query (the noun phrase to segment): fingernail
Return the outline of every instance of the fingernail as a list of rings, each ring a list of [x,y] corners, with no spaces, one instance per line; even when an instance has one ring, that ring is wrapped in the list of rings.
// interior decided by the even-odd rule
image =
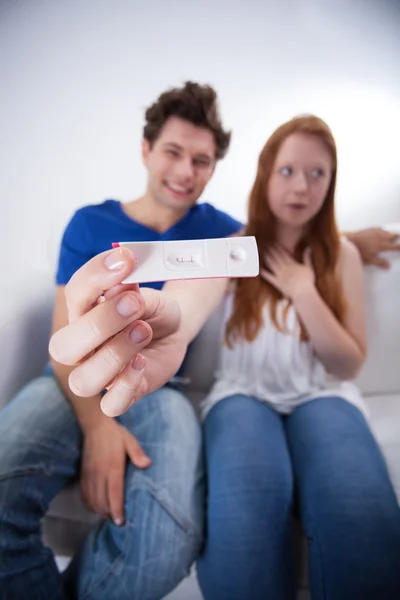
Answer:
[[[114,521],[115,525],[118,526],[118,527],[123,525],[124,521],[122,518],[115,518]]]
[[[143,324],[139,323],[132,328],[132,329],[129,334],[129,337],[132,342],[136,343],[140,343],[144,341],[149,335],[149,333],[147,329]]]
[[[144,357],[140,355],[136,355],[136,356],[132,361],[131,365],[134,370],[141,371],[145,368],[146,362]]]
[[[151,462],[151,459],[147,456],[144,455],[139,458],[138,457],[138,462],[141,467],[146,467],[150,466]]]
[[[120,315],[124,317],[128,317],[132,315],[140,309],[140,305],[136,298],[131,295],[124,295],[118,302],[116,306],[117,311]]]
[[[125,264],[125,259],[123,254],[120,248],[113,250],[110,254],[108,254],[104,261],[106,268],[112,271],[120,270]]]

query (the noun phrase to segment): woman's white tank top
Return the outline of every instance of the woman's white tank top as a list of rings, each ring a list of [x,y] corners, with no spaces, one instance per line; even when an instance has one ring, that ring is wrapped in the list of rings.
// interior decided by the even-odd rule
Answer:
[[[220,347],[215,381],[209,393],[202,403],[202,418],[218,401],[235,394],[243,394],[255,397],[271,406],[280,413],[287,414],[291,412],[302,403],[325,396],[338,396],[354,404],[367,416],[367,410],[360,391],[354,383],[349,381],[341,381],[328,374],[322,363],[315,354],[311,342],[300,342],[300,326],[294,309],[292,305],[287,312],[286,321],[283,322],[283,302],[278,307],[278,318],[285,326],[287,333],[279,332],[271,322],[268,306],[263,307],[264,326],[252,343],[242,339],[237,341],[230,350],[224,342],[226,324],[232,312],[234,293],[229,293],[224,301],[220,335]]]

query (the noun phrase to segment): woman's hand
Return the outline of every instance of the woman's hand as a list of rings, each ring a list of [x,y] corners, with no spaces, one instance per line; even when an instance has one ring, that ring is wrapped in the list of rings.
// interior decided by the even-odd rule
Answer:
[[[303,255],[303,263],[297,262],[286,250],[279,246],[275,246],[268,253],[265,258],[266,263],[270,271],[260,268],[260,275],[282,293],[287,299],[288,297],[292,302],[298,293],[315,287],[315,275],[311,258],[311,249],[306,249]]]

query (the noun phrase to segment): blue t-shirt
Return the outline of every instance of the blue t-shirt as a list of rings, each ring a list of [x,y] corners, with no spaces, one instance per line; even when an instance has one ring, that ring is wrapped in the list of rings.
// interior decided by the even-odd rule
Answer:
[[[226,237],[239,231],[244,225],[230,216],[207,203],[196,204],[187,212],[185,216],[166,231],[161,233],[130,218],[124,211],[119,201],[107,200],[100,204],[86,206],[76,211],[65,230],[62,240],[56,277],[56,284],[65,285],[76,271],[95,255],[112,248],[112,242],[135,241],[161,241]],[[143,285],[157,289],[162,289],[163,282],[154,282]]]
[[[91,204],[76,211],[66,228],[62,239],[56,277],[56,285],[66,285],[74,273],[79,269],[89,260],[100,253],[112,249],[112,242],[153,242],[169,240],[195,240],[209,238],[226,237],[238,232],[243,226],[240,222],[222,211],[207,203],[194,205],[181,220],[167,230],[161,233],[136,221],[127,215],[118,201],[114,200],[107,200],[99,204]],[[165,282],[151,282],[143,285],[157,289],[161,289]],[[46,374],[51,374],[52,370],[49,364]],[[182,367],[178,370],[178,376],[182,371]]]

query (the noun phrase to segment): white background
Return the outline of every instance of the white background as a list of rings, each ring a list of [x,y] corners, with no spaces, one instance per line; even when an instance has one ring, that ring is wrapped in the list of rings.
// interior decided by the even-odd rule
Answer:
[[[342,229],[400,221],[400,3],[395,0],[279,0],[207,0],[199,1],[169,0],[0,0],[0,230],[3,252],[3,266],[9,277],[21,278],[28,270],[55,268],[61,232],[75,209],[87,203],[97,203],[108,197],[129,201],[144,192],[145,172],[139,159],[144,110],[165,88],[180,85],[186,78],[214,85],[219,94],[225,126],[234,130],[231,149],[202,198],[244,220],[248,193],[254,177],[258,153],[273,129],[295,114],[313,112],[327,121],[333,130],[339,149],[339,180],[337,198],[337,216]]]

